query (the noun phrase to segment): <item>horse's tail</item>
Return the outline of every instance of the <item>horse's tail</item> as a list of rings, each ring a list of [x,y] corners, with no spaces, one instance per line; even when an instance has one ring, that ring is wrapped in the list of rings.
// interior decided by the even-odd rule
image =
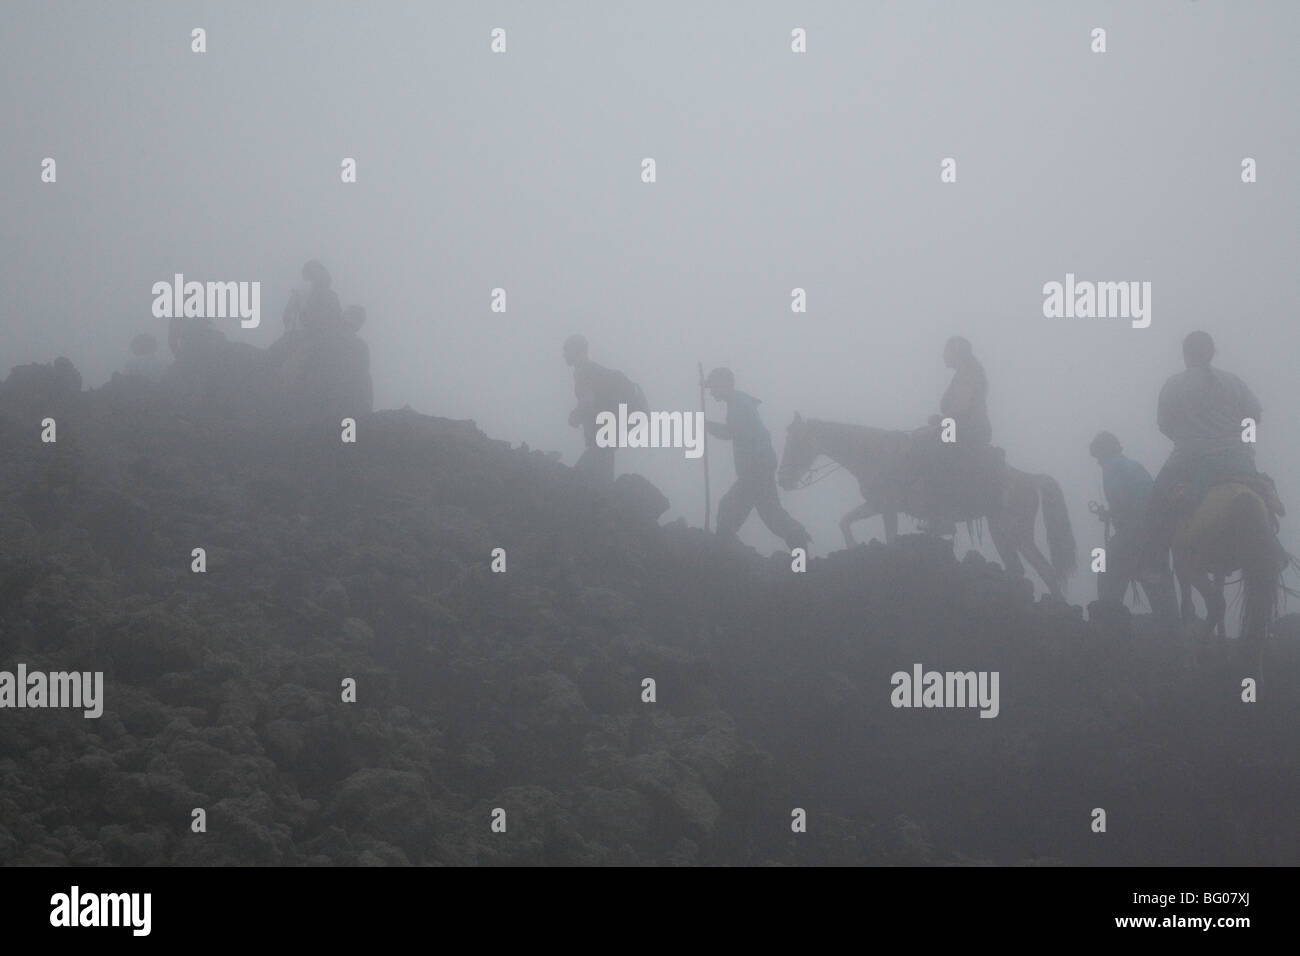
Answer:
[[[1041,501],[1044,523],[1046,529],[1050,562],[1062,582],[1077,570],[1077,548],[1064,495],[1058,483],[1049,475],[1037,475],[1036,480]]]
[[[1242,638],[1261,641],[1269,626],[1278,615],[1282,593],[1293,593],[1286,587],[1284,577],[1287,570],[1295,565],[1295,559],[1283,550],[1276,538],[1266,503],[1253,493],[1242,493],[1234,501],[1233,525],[1241,536],[1243,597],[1240,622]]]

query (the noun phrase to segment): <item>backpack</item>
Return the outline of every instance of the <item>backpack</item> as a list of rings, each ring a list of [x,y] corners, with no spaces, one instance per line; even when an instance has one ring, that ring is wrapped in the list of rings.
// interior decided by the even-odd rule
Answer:
[[[639,411],[648,414],[650,412],[648,401],[643,390],[639,384],[633,383],[629,381],[633,390],[633,400],[628,403],[629,407],[629,411]]]
[[[648,401],[642,388],[621,371],[596,365],[594,378],[597,392],[597,404],[602,406],[607,402],[610,406],[609,411],[616,412],[618,404],[626,404],[629,412],[636,411],[649,413]]]

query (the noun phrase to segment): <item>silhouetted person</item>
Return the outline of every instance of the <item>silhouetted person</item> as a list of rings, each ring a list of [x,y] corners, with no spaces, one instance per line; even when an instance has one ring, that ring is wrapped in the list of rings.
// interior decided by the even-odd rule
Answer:
[[[352,305],[343,310],[343,323],[348,330],[354,333],[359,333],[360,329],[364,326],[367,316],[365,309],[358,305]]]
[[[624,373],[600,365],[589,358],[587,339],[580,334],[573,334],[564,342],[562,353],[567,364],[573,368],[574,387],[577,404],[568,418],[570,426],[582,428],[586,447],[575,466],[576,472],[598,487],[607,488],[613,484],[615,467],[615,447],[599,447],[596,442],[597,415],[606,411],[618,416],[620,404],[627,404],[630,410],[648,411],[643,392]]]
[[[932,533],[947,534],[955,532],[954,517],[955,503],[963,498],[964,485],[987,476],[977,475],[973,465],[979,462],[991,442],[992,431],[987,409],[988,380],[983,367],[974,355],[971,343],[965,337],[953,336],[945,343],[942,361],[955,372],[940,401],[940,414],[930,416],[928,426],[913,432],[914,475],[921,492],[921,509]],[[955,423],[954,442],[942,442],[943,420],[949,418]]]
[[[158,355],[158,341],[151,333],[141,333],[133,338],[130,344],[131,356],[123,369],[126,374],[139,376],[152,381],[158,380],[163,374],[167,365]]]
[[[278,385],[278,391],[285,413],[296,422],[334,421],[373,410],[373,386],[370,374],[368,345],[356,334],[365,322],[365,309],[354,304],[344,313],[327,271],[318,260],[310,260],[301,271],[310,288],[294,292],[284,312],[285,333],[265,352],[262,362]]]
[[[811,539],[805,528],[781,506],[775,477],[778,461],[770,436],[758,413],[759,400],[735,388],[733,372],[726,368],[714,368],[704,381],[714,399],[727,405],[726,423],[705,422],[708,433],[733,443],[736,481],[719,502],[717,516],[717,535],[733,540],[752,510],[756,510],[764,524],[791,549],[806,546]]]
[[[1241,378],[1210,365],[1216,350],[1212,338],[1202,330],[1187,334],[1182,347],[1186,369],[1168,378],[1159,395],[1157,418],[1160,431],[1174,442],[1173,451],[1155,479],[1148,512],[1149,542],[1153,555],[1169,550],[1178,505],[1196,506],[1209,488],[1237,476],[1257,474],[1253,444],[1242,441],[1243,419],[1260,420],[1262,410],[1257,398]],[[1174,501],[1174,491],[1183,484],[1186,492]]]
[[[1124,455],[1118,437],[1105,430],[1093,438],[1088,451],[1102,468],[1103,491],[1108,505],[1102,515],[1114,528],[1106,546],[1106,571],[1098,576],[1098,599],[1123,604],[1130,581],[1140,584],[1155,615],[1167,624],[1175,624],[1177,611],[1167,550],[1158,556],[1146,547],[1145,519],[1153,484],[1150,474],[1141,464]]]
[[[306,263],[302,270],[302,278],[308,282],[307,292],[295,288],[283,316],[286,333],[300,329],[308,332],[341,324],[343,320],[340,300],[331,287],[331,276],[319,260],[313,259]]]
[[[991,425],[987,409],[988,382],[984,368],[974,355],[970,341],[960,336],[952,336],[945,345],[943,357],[946,367],[954,370],[953,376],[941,399],[939,416],[931,416],[930,425],[936,425],[944,418],[952,418],[957,424],[957,446],[972,447],[990,444],[992,436]]]
[[[306,288],[294,287],[282,315],[283,333],[265,352],[264,361],[267,366],[277,370],[302,342],[308,329],[317,330],[326,325],[335,317],[342,323],[342,310],[337,294],[332,290],[330,274],[319,260],[313,259],[306,263],[301,272],[302,279],[307,283]]]

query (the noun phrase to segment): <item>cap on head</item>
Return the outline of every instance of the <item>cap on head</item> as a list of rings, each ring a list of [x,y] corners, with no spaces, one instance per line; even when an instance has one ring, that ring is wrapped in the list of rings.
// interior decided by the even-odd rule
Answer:
[[[1186,363],[1192,367],[1209,365],[1215,353],[1215,346],[1212,338],[1208,333],[1198,330],[1188,334],[1183,341],[1183,352]]]
[[[1098,433],[1089,445],[1089,453],[1095,458],[1109,458],[1122,453],[1122,447],[1117,437],[1109,431],[1103,431]]]
[[[734,374],[729,368],[723,367],[717,367],[710,371],[705,381],[706,387],[713,388],[731,389],[734,388]]]
[[[320,261],[316,259],[312,259],[305,264],[302,270],[302,277],[313,285],[317,285],[328,287],[331,281],[329,273]]]

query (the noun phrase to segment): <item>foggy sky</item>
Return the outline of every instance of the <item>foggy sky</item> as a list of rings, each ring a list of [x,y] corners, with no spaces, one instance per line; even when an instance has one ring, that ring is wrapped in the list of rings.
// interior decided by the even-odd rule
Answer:
[[[1106,427],[1155,474],[1171,447],[1155,428],[1155,399],[1164,378],[1182,368],[1179,341],[1195,327],[1215,335],[1219,365],[1246,378],[1264,405],[1257,457],[1295,513],[1300,512],[1300,438],[1293,414],[1300,248],[1296,99],[1300,72],[1300,5],[1293,2],[1226,2],[672,3],[54,3],[9,1],[0,9],[0,247],[4,291],[0,367],[68,355],[93,387],[122,367],[132,335],[151,330],[165,343],[166,320],[151,317],[151,285],[180,271],[189,279],[262,281],[262,327],[217,320],[230,339],[270,345],[304,260],[322,258],[344,303],[365,305],[377,405],[474,420],[490,436],[578,458],[582,434],[565,423],[574,392],[559,346],[571,331],[588,335],[594,360],[627,371],[659,410],[697,409],[696,364],[731,366],[741,389],[756,395],[779,452],[792,414],[910,429],[935,412],[949,375],[939,356],[949,334],[967,335],[990,376],[994,440],[1017,468],[1054,475],[1066,492],[1085,570],[1071,582],[1074,601],[1096,596],[1086,550],[1102,542],[1086,501],[1102,496],[1088,441]],[[1070,272],[1085,280],[1153,282],[1153,324],[1140,330],[1121,319],[1044,319],[1042,285]],[[702,519],[702,467],[676,450],[619,452],[620,468],[649,476],[693,525]],[[782,500],[813,534],[816,552],[841,547],[836,519],[859,502],[856,483],[843,473]],[[714,502],[733,478],[729,443],[710,445]],[[752,516],[742,536],[765,552],[781,546]],[[358,184],[338,181],[343,156],[357,158]],[[807,289],[808,314],[790,313],[790,289]],[[1089,31],[1107,28],[1109,52],[1091,53]],[[958,183],[940,184],[939,162],[957,159]],[[808,53],[790,53],[790,30],[808,30]],[[192,27],[207,29],[208,53],[190,53]],[[1256,158],[1259,182],[1241,184],[1240,160]],[[508,313],[489,311],[491,288],[507,289]],[[490,53],[490,30],[507,29],[508,53]],[[40,161],[56,158],[58,183],[40,183]],[[641,183],[640,161],[655,157],[658,183]],[[1294,517],[1284,521],[1284,544],[1300,547]],[[879,519],[858,526],[859,539],[882,535]]]

